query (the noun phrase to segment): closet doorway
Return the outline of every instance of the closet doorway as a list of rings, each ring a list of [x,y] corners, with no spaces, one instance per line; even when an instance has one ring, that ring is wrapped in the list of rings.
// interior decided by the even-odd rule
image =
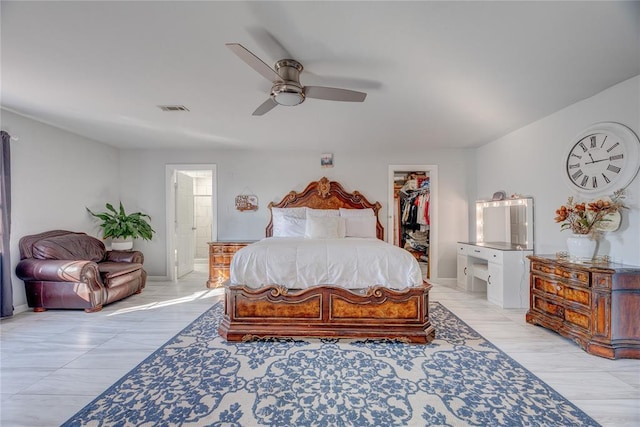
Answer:
[[[437,217],[438,185],[438,165],[406,165],[389,165],[388,192],[388,209],[387,242],[405,248],[415,256],[418,261],[426,264],[425,279],[438,279],[438,221]]]
[[[176,280],[195,270],[208,271],[208,243],[213,240],[217,234],[215,212],[215,190],[216,172],[215,165],[209,164],[198,164],[194,165],[166,165],[167,188],[166,192],[167,208],[167,279]]]

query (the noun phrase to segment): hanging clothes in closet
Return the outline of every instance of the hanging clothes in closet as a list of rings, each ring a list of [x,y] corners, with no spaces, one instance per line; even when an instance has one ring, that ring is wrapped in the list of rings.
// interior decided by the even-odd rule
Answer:
[[[429,217],[429,205],[430,197],[428,177],[420,177],[423,179],[408,180],[399,192],[400,198],[401,225],[402,227],[401,246],[413,253],[418,258],[426,261],[428,255],[430,218]]]

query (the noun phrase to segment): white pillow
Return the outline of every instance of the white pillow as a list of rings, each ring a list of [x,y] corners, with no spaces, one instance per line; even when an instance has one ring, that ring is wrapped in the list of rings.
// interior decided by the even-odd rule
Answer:
[[[352,237],[375,238],[377,237],[376,232],[376,216],[355,216],[353,217],[346,217],[346,237]]]
[[[339,212],[340,216],[347,217],[356,217],[371,216],[375,216],[375,214],[372,208],[360,209],[353,209],[339,208]]]
[[[306,226],[304,236],[305,238],[318,239],[331,239],[340,238],[340,226],[341,218],[337,217],[319,217],[309,216],[306,221]]]
[[[337,209],[320,209],[308,208],[307,206],[306,211],[307,217],[311,216],[320,217],[335,217],[339,216],[339,210]]]
[[[305,219],[306,217],[306,207],[282,208],[272,207],[271,209],[273,217],[282,216],[289,216],[289,217]]]
[[[292,217],[290,216],[278,215],[273,217],[273,231],[272,233],[273,237],[304,237],[305,233],[306,223],[306,219]]]

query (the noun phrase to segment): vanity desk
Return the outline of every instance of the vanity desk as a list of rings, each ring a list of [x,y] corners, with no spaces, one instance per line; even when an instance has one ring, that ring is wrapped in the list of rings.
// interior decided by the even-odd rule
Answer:
[[[486,292],[488,301],[503,308],[529,308],[529,260],[526,256],[533,255],[534,242],[533,197],[513,197],[500,200],[481,200],[476,202],[475,210],[476,222],[476,238],[474,242],[457,242],[457,287],[470,292]]]
[[[519,245],[505,242],[457,242],[457,281],[458,287],[466,291],[475,292],[486,292],[488,301],[503,308],[529,308],[529,282],[528,278],[529,266],[528,256],[533,254],[533,250],[523,248]]]

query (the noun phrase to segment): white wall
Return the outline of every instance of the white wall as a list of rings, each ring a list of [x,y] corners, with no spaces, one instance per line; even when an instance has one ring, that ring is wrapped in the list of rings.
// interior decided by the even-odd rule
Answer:
[[[371,201],[379,201],[383,206],[380,217],[382,223],[386,226],[388,191],[388,164],[435,164],[439,166],[439,255],[438,273],[440,277],[456,277],[456,259],[455,242],[467,239],[468,184],[471,180],[468,175],[474,168],[472,150],[428,150],[399,153],[391,148],[388,153],[372,152],[357,153],[349,152],[334,152],[334,168],[320,168],[320,153],[304,151],[290,152],[259,151],[127,150],[121,152],[121,198],[126,203],[136,201],[139,207],[152,216],[153,226],[157,233],[152,242],[136,242],[136,246],[145,253],[145,265],[150,275],[166,276],[165,183],[165,164],[213,163],[217,165],[218,239],[259,239],[263,237],[268,220],[267,203],[280,200],[291,190],[301,191],[310,182],[325,176],[342,184],[347,191],[358,190]],[[260,208],[254,212],[238,212],[234,206],[235,196],[248,190],[258,196]]]
[[[13,272],[19,260],[18,241],[22,236],[55,229],[64,229],[83,232],[99,237],[100,230],[85,208],[102,209],[106,200],[117,204],[119,183],[119,157],[117,149],[12,113],[1,109],[2,128],[19,140],[11,142],[12,208],[11,253]],[[26,310],[26,296],[23,282],[16,277],[14,273],[12,281],[14,292],[14,306],[17,312]]]
[[[561,158],[570,140],[584,128],[598,121],[615,121],[623,123],[640,133],[640,75],[520,129],[477,150],[427,149],[421,152],[398,152],[391,147],[388,152],[334,152],[334,168],[320,168],[320,152],[265,152],[197,150],[119,150],[1,109],[2,128],[20,139],[12,143],[12,262],[14,270],[19,258],[17,242],[21,236],[53,229],[70,229],[98,236],[100,231],[84,208],[101,209],[106,201],[122,200],[127,210],[141,210],[150,214],[157,233],[152,242],[137,241],[136,246],[145,253],[145,266],[150,275],[166,276],[165,183],[165,164],[216,163],[218,172],[218,239],[260,239],[268,220],[267,203],[278,201],[290,190],[302,190],[307,183],[324,176],[342,183],[348,191],[358,190],[371,200],[382,202],[381,222],[386,225],[388,164],[434,164],[439,166],[439,261],[438,270],[440,278],[453,278],[456,273],[456,241],[468,241],[476,233],[470,214],[474,201],[502,190],[535,196],[535,253],[552,253],[565,249],[566,235],[553,220],[555,209],[562,204],[570,193],[561,178]],[[606,236],[599,253],[606,253],[618,261],[640,266],[640,177],[629,186],[627,204],[631,209],[624,211],[622,229]],[[234,209],[234,196],[244,192],[246,187],[259,197],[260,209],[255,212],[239,212]],[[23,283],[14,276],[14,306],[26,305]]]
[[[597,122],[608,121],[623,123],[640,135],[640,76],[636,76],[587,99],[567,107],[551,115],[507,135],[477,150],[477,198],[489,198],[495,191],[504,190],[508,193],[518,193],[534,196],[535,238],[535,253],[550,254],[566,250],[566,241],[569,231],[560,232],[560,225],[554,222],[555,210],[563,204],[569,195],[574,195],[562,179],[562,158],[571,140],[584,129]],[[628,186],[626,203],[630,208],[623,211],[623,221],[620,230],[604,235],[597,254],[611,256],[614,261],[634,265],[640,265],[640,176]],[[476,230],[470,230],[473,236]]]

